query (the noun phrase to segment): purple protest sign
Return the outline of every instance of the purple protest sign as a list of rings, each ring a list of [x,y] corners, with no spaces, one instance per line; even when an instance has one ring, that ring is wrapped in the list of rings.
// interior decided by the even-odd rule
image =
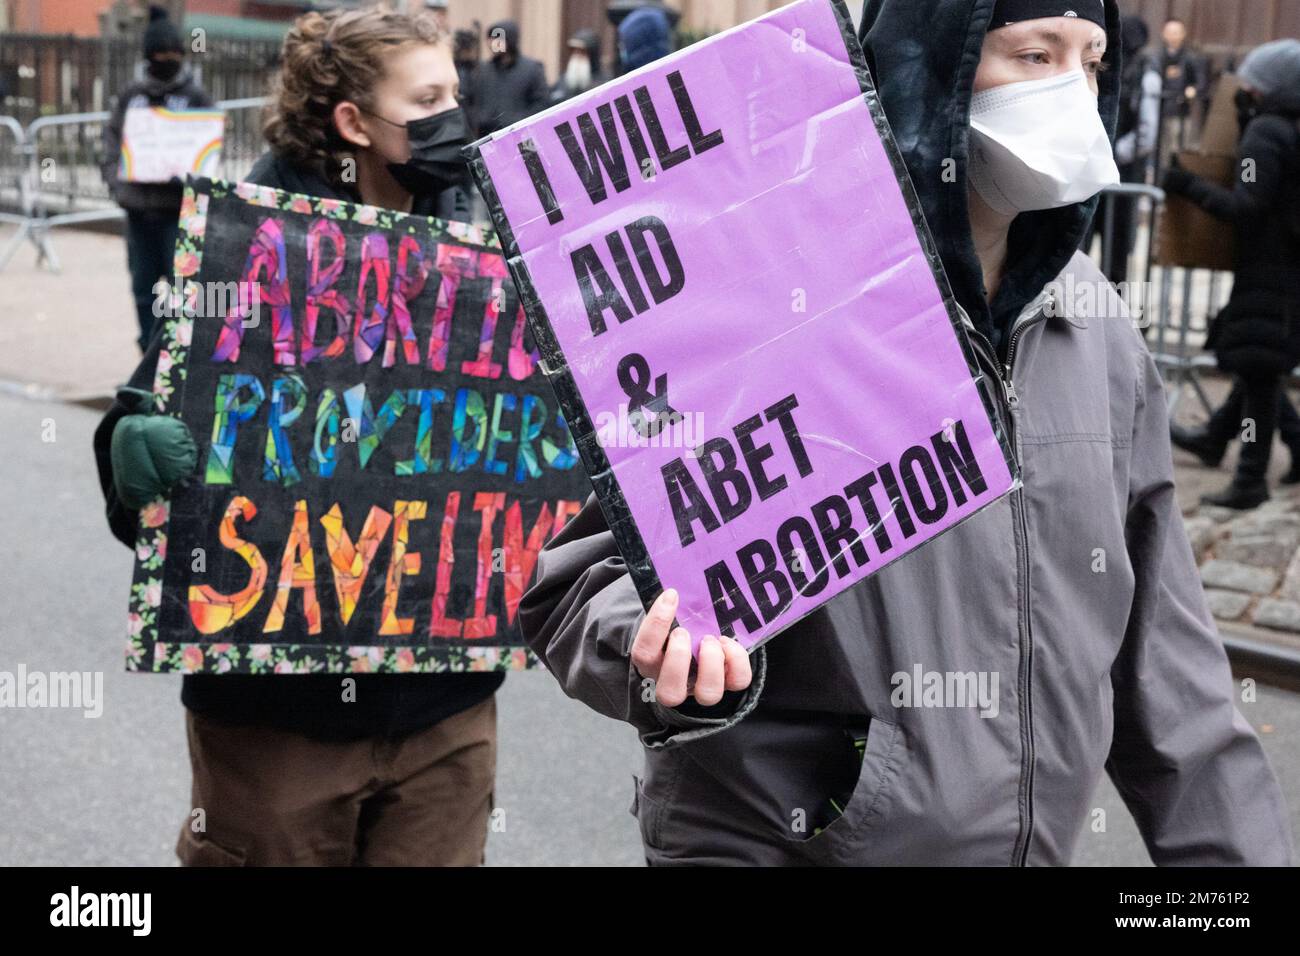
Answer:
[[[680,591],[678,620],[694,637],[726,632],[751,649],[836,595],[1013,490],[1018,480],[1012,455],[978,370],[907,175],[879,108],[845,7],[837,0],[803,0],[701,42],[477,142],[466,152],[495,221],[549,377],[640,595],[647,605],[667,585]]]

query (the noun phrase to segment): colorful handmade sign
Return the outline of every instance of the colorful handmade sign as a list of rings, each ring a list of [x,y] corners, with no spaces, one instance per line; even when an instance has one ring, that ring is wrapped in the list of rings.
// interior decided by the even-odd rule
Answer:
[[[156,671],[267,672],[455,670],[525,667],[531,660],[518,633],[516,610],[542,545],[577,511],[591,488],[547,382],[494,234],[488,229],[239,184],[194,180],[185,192],[175,264],[178,294],[166,322],[154,387],[156,410],[185,420],[199,448],[196,475],[142,512],[132,597],[128,667]]]
[[[160,107],[137,107],[126,110],[124,115],[118,178],[124,181],[154,183],[185,179],[186,175],[211,176],[218,172],[224,133],[225,113],[219,110],[171,110]]]

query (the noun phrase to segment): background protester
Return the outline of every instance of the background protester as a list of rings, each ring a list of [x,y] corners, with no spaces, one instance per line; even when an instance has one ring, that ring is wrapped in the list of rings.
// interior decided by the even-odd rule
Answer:
[[[460,84],[460,98],[468,120],[471,124],[470,133],[471,140],[477,138],[477,133],[472,124],[472,87],[474,74],[480,62],[481,30],[479,22],[475,20],[471,28],[455,29],[453,36],[453,56]]]
[[[672,52],[671,26],[667,14],[659,7],[641,7],[628,14],[620,23],[617,30],[620,70],[625,73],[662,58]]]
[[[206,810],[206,831],[196,832],[185,819],[176,850],[184,864],[343,865],[355,864],[470,865],[482,863],[494,783],[496,752],[496,692],[504,675],[488,673],[355,674],[355,701],[343,700],[340,675],[186,675],[182,688],[192,769],[192,806]],[[283,65],[264,128],[271,150],[257,161],[247,181],[297,193],[455,219],[466,206],[459,149],[466,141],[449,38],[425,13],[413,17],[370,8],[299,17],[283,42]],[[130,382],[96,430],[95,450],[111,528],[123,543],[134,548],[139,507],[168,490],[181,474],[192,473],[193,441],[179,420],[147,414],[162,338],[160,329]]]
[[[519,26],[513,20],[503,20],[489,26],[486,36],[491,57],[477,66],[473,73],[472,89],[468,103],[471,123],[479,136],[489,135],[539,111],[550,103],[549,90],[542,63],[521,54]]]
[[[1191,147],[1195,142],[1194,121],[1194,107],[1209,90],[1206,63],[1187,43],[1188,29],[1183,21],[1175,18],[1167,21],[1162,30],[1162,46],[1158,60],[1163,82],[1163,107],[1164,127],[1162,133],[1162,166],[1167,165],[1167,157],[1178,150]]]
[[[1300,40],[1279,40],[1254,49],[1243,61],[1237,73],[1242,86],[1236,102],[1242,131],[1238,168],[1244,172],[1229,189],[1175,167],[1166,172],[1163,185],[1168,192],[1185,195],[1215,217],[1232,224],[1236,238],[1233,288],[1229,302],[1217,317],[1206,344],[1216,354],[1220,368],[1237,376],[1235,393],[1204,432],[1175,434],[1183,448],[1221,456],[1226,434],[1237,431],[1246,423],[1254,423],[1254,434],[1244,441],[1233,482],[1222,492],[1202,498],[1207,503],[1242,509],[1253,508],[1269,498],[1266,479],[1280,402],[1285,402],[1281,381],[1300,361]],[[1296,434],[1294,410],[1285,413],[1291,435]]]
[[[1139,16],[1125,16],[1122,21],[1123,63],[1115,144],[1115,157],[1122,182],[1143,184],[1148,181],[1158,134],[1162,85],[1160,75],[1146,49],[1149,38],[1148,28]],[[1090,251],[1095,234],[1103,237],[1103,254],[1106,235],[1111,237],[1110,262],[1102,262],[1108,279],[1117,284],[1128,281],[1129,260],[1137,238],[1137,220],[1135,202],[1117,197],[1111,202],[1101,201],[1084,249]]]
[[[160,183],[140,183],[120,180],[119,163],[126,110],[159,106],[176,111],[209,107],[214,103],[185,66],[185,50],[179,33],[163,8],[152,6],[143,39],[143,52],[146,64],[145,74],[120,91],[104,129],[102,174],[114,199],[126,213],[126,239],[129,271],[139,330],[138,341],[141,351],[146,349],[155,322],[154,307],[158,297],[155,286],[170,279],[183,188],[180,182]]]
[[[598,86],[608,79],[602,68],[601,48],[599,36],[594,30],[583,28],[576,31],[567,44],[568,56],[562,76],[551,90],[551,103],[558,103]]]
[[[1155,363],[1131,322],[1108,320],[1123,305],[1079,247],[1101,188],[1117,179],[1109,136],[1119,109],[1120,71],[1104,69],[1121,32],[1115,0],[867,0],[859,34],[875,83],[974,346],[1023,469],[1024,487],[813,611],[743,662],[730,642],[704,633],[692,667],[690,634],[676,626],[673,581],[646,612],[595,497],[540,553],[536,580],[519,607],[523,634],[569,695],[638,728],[647,769],[634,798],[648,862],[659,864],[1059,865],[1070,861],[1104,770],[1115,781],[1156,864],[1288,864],[1293,853],[1286,805],[1258,737],[1234,705],[1232,673],[1206,604],[1174,489],[1165,394]],[[894,677],[918,664],[935,671],[1000,673],[1016,686],[999,717],[985,721],[971,708],[941,707],[923,714],[893,702]],[[1095,313],[1051,306],[1054,286],[1103,289]],[[1099,551],[1108,556],[1108,574],[1094,573],[1087,561]],[[795,826],[826,806],[835,811],[821,823]],[[955,181],[936,175],[954,157]]]
[[[1171,438],[1174,445],[1195,455],[1206,467],[1215,468],[1219,467],[1232,441],[1241,436],[1246,418],[1244,406],[1245,394],[1241,381],[1237,378],[1223,403],[1215,410],[1204,425],[1192,427],[1171,425]],[[1284,387],[1279,389],[1279,401],[1276,425],[1277,434],[1290,453],[1290,467],[1280,480],[1281,485],[1300,484],[1300,418]]]

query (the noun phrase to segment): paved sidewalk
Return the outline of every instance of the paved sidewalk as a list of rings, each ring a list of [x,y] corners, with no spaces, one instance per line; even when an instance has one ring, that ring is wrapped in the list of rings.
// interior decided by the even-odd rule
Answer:
[[[0,389],[10,392],[22,389],[31,395],[77,401],[111,396],[116,386],[126,379],[140,358],[136,342],[137,329],[127,270],[125,242],[121,236],[73,229],[56,229],[50,234],[63,268],[59,274],[36,268],[36,248],[25,244],[0,274],[0,303],[4,303],[0,324]],[[15,234],[12,226],[0,226],[0,248]]]
[[[1271,501],[1246,513],[1200,504],[1199,496],[1206,491],[1219,491],[1226,485],[1239,456],[1240,444],[1234,442],[1219,468],[1204,468],[1192,454],[1175,449],[1173,453],[1180,501],[1187,531],[1200,568],[1210,607],[1224,634],[1260,640],[1293,653],[1300,653],[1300,486],[1282,486],[1278,481],[1291,465],[1290,452],[1276,439],[1270,465]],[[1176,418],[1188,425],[1203,420],[1203,412],[1189,396]],[[1227,394],[1228,382],[1208,379],[1205,388],[1212,402],[1218,402]]]

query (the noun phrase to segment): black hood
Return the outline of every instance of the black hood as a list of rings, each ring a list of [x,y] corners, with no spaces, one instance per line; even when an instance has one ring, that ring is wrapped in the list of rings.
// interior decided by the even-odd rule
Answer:
[[[975,324],[1001,350],[1005,331],[1016,317],[1060,272],[1079,248],[1099,198],[1063,208],[1020,214],[1011,227],[1007,272],[991,308],[983,294],[982,270],[973,244],[967,206],[969,113],[973,82],[996,0],[866,0],[859,36],[881,102],[916,189],[955,296]],[[1118,111],[1121,65],[1120,19],[1116,0],[1105,0],[1110,68],[1099,76],[1099,109],[1107,131],[1113,139]],[[945,177],[946,159],[953,159],[953,175]]]
[[[1122,49],[1126,60],[1135,57],[1143,51],[1150,41],[1150,32],[1143,18],[1136,15],[1123,16],[1121,23]]]
[[[489,40],[499,35],[504,45],[503,53],[512,58],[518,58],[519,47],[520,29],[517,23],[512,20],[501,20],[491,25],[488,30]]]

